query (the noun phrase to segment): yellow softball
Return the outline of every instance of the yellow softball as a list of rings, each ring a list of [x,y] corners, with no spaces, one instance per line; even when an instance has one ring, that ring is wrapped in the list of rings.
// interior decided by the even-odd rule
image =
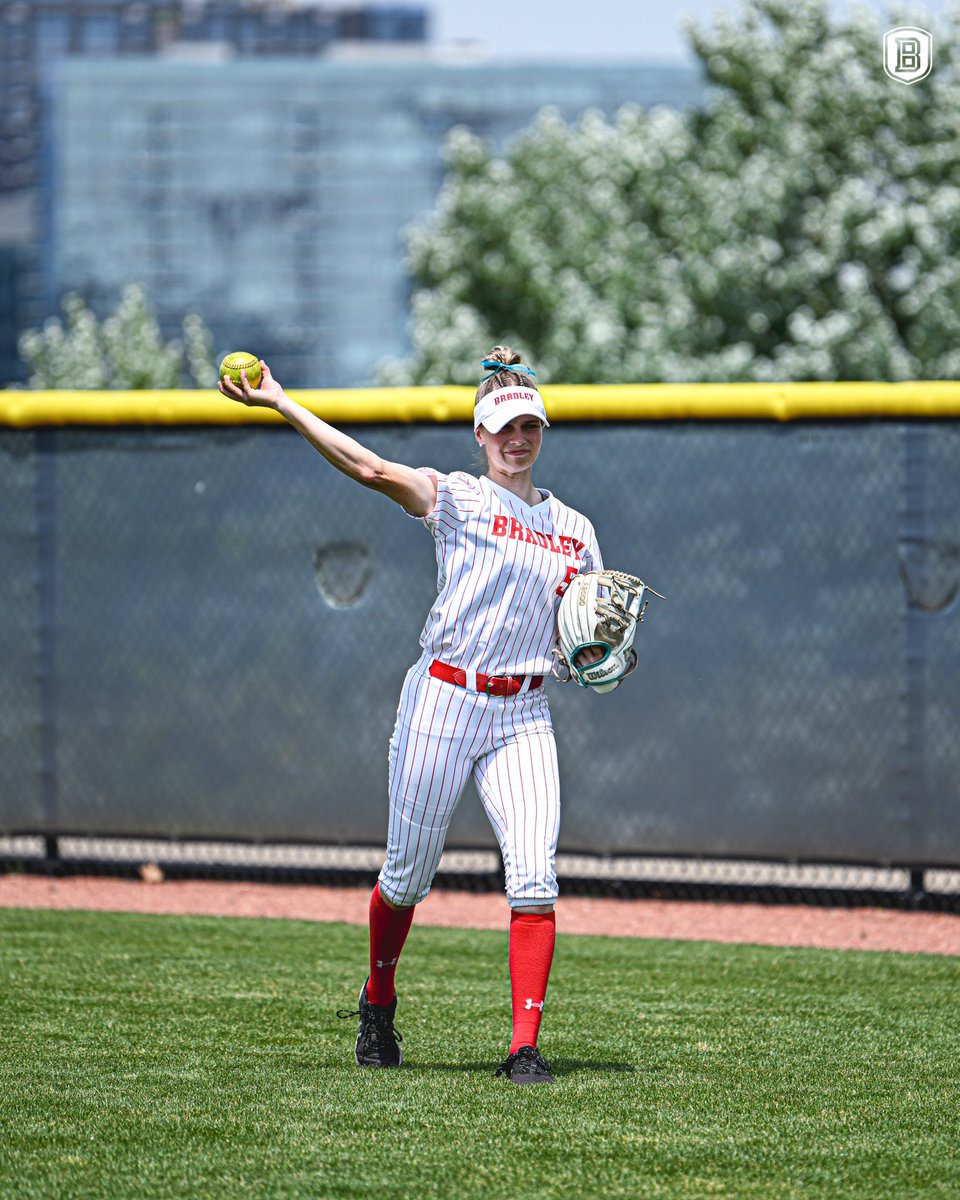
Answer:
[[[249,385],[254,389],[258,386],[261,376],[261,368],[259,359],[255,356],[244,352],[233,352],[226,355],[220,363],[219,378],[229,377],[237,386],[241,386],[240,371],[245,370]]]

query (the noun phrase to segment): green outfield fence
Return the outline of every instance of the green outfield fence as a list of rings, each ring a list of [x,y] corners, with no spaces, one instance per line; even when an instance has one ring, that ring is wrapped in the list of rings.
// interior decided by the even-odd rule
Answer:
[[[778,898],[960,908],[960,616],[960,383],[546,387],[551,426],[538,467],[537,481],[592,517],[608,564],[640,574],[669,599],[651,608],[639,636],[640,669],[609,697],[551,684],[563,783],[560,877],[566,892]],[[397,509],[334,472],[274,414],[229,403],[213,391],[140,393],[0,392],[0,596],[0,867],[135,874],[149,861],[169,875],[218,875],[367,882],[375,878],[386,821],[386,750],[400,685],[436,587],[432,539]],[[391,458],[445,470],[474,469],[470,388],[298,392],[298,399]],[[475,796],[466,794],[455,819],[439,881],[456,886],[499,886],[494,842]]]

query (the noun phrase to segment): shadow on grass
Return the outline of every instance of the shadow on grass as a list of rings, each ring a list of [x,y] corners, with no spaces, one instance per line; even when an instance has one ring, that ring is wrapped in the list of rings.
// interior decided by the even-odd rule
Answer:
[[[551,1071],[555,1077],[569,1075],[580,1072],[597,1072],[635,1074],[651,1074],[660,1072],[660,1067],[637,1067],[631,1064],[623,1063],[558,1058],[548,1060]],[[500,1060],[483,1062],[429,1062],[406,1059],[397,1074],[443,1073],[471,1073],[476,1072],[493,1075],[500,1065]],[[324,1065],[337,1070],[343,1070],[344,1063]]]
[[[581,1072],[609,1072],[616,1073],[649,1074],[657,1073],[662,1069],[658,1067],[638,1067],[632,1064],[615,1062],[602,1062],[587,1060],[558,1058],[550,1060],[552,1072],[556,1075],[566,1075]]]

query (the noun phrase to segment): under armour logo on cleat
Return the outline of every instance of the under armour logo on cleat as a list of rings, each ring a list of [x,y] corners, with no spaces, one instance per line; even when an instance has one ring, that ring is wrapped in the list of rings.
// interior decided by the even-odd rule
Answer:
[[[398,959],[396,957],[388,961],[386,960],[377,960],[377,968],[392,967],[398,964]]]
[[[542,1013],[545,1001],[535,1002],[531,999],[527,999],[525,1003],[525,1009],[527,1010],[538,1009]]]

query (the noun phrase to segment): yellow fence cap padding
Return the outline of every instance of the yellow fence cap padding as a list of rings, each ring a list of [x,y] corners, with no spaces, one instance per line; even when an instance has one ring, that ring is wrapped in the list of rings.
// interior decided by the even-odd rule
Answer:
[[[873,418],[960,418],[960,383],[935,381],[902,383],[864,382],[835,383],[723,384],[545,385],[543,389],[549,421],[769,421],[862,419]],[[201,391],[0,391],[0,425],[17,428],[84,425],[245,425],[283,422],[276,413],[227,400],[212,388]],[[294,399],[333,424],[471,422],[475,389],[463,387],[416,387],[291,391]]]
[[[22,428],[55,425],[235,425],[283,423],[283,419],[271,410],[247,406],[227,399],[212,388],[204,391],[0,391],[0,424]],[[292,398],[333,423],[367,422],[371,423],[467,421],[472,413],[473,388],[439,388],[296,390]]]

